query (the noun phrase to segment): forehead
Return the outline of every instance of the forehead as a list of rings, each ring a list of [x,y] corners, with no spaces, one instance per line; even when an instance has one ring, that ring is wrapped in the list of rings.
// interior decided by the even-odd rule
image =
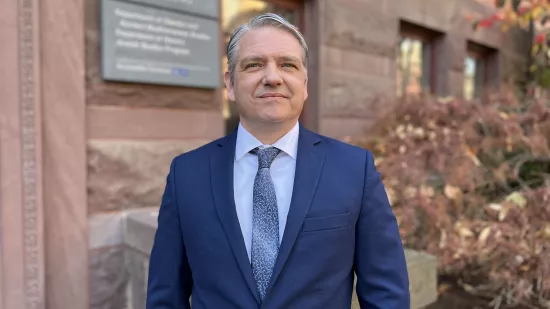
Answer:
[[[241,59],[248,56],[290,56],[301,57],[302,50],[299,41],[291,34],[286,31],[272,27],[267,27],[263,28],[250,30],[244,34],[239,44],[239,58]]]

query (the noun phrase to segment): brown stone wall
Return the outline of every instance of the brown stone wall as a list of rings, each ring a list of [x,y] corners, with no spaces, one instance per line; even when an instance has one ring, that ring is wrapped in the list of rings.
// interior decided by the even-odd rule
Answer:
[[[191,150],[222,136],[225,130],[221,107],[222,97],[221,89],[207,89],[105,81],[101,80],[100,53],[101,48],[100,17],[100,0],[84,0],[85,54],[85,81],[87,154],[87,199],[90,233],[89,265],[90,275],[90,309],[132,308],[143,299],[130,295],[132,275],[127,269],[127,263],[132,263],[132,258],[126,252],[121,240],[122,221],[128,211],[149,207],[156,210],[159,206],[171,160],[177,155]]]
[[[86,117],[87,145],[88,213],[92,215],[105,211],[119,211],[124,209],[158,205],[171,159],[181,153],[188,151],[223,135],[224,127],[221,106],[221,89],[208,89],[102,81],[100,73],[100,0],[85,0],[85,93],[87,109]]]
[[[525,34],[520,32],[504,35],[498,28],[473,31],[470,22],[465,19],[467,15],[473,13],[485,15],[491,13],[493,1],[483,0],[453,0],[449,1],[433,0],[388,0],[380,1],[320,0],[318,12],[322,17],[318,25],[322,35],[319,72],[320,76],[319,90],[319,121],[318,130],[323,134],[343,139],[365,132],[374,121],[383,104],[390,104],[386,100],[374,100],[381,95],[390,98],[395,97],[396,75],[396,61],[400,20],[441,33],[441,37],[435,41],[438,51],[436,93],[442,96],[462,96],[464,60],[466,54],[468,41],[484,45],[498,50],[498,76],[501,80],[516,76],[524,64],[526,52],[524,47],[530,45],[525,40]]]
[[[375,99],[377,95],[383,95],[395,90],[395,50],[398,27],[397,19],[391,17],[389,3],[385,1],[360,1],[338,0],[332,1],[324,0],[319,7],[319,13],[322,17],[319,26],[323,39],[321,43],[320,64],[320,70],[321,80],[319,88],[319,121],[318,132],[342,139],[355,134],[371,123],[378,107]]]
[[[173,158],[179,154],[186,152],[208,142],[207,140],[160,141],[110,140],[90,140],[88,144],[88,209],[90,214],[95,214],[105,211],[118,211],[132,208],[151,207],[159,205],[170,163]]]
[[[130,276],[130,274],[126,266],[124,245],[117,246],[91,250],[90,267],[90,283],[91,289],[90,302],[90,309],[111,309],[128,308],[128,301],[126,295],[126,291]]]

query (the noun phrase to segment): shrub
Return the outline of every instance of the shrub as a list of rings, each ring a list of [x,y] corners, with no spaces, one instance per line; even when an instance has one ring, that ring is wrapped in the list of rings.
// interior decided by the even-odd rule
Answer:
[[[372,151],[400,226],[400,230],[405,246],[431,253],[438,257],[440,278],[449,278],[439,286],[443,290],[449,286],[458,287],[485,300],[493,308],[537,308],[550,306],[550,183],[547,178],[550,173],[550,109],[541,102],[520,103],[509,90],[485,97],[480,103],[454,99],[440,100],[428,97],[408,98],[391,104],[365,136],[356,137],[352,142]]]

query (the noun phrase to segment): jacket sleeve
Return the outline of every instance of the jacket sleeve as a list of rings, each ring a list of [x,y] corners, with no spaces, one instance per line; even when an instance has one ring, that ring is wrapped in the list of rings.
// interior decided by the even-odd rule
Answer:
[[[357,283],[356,290],[360,308],[365,309],[410,309],[410,302],[409,283],[405,256],[399,232],[396,218],[392,210],[383,184],[379,173],[376,169],[372,155],[368,150],[366,156],[365,178],[362,204],[356,228],[356,239],[355,270],[357,277]]]
[[[146,309],[190,309],[189,299],[191,295],[192,285],[193,283],[181,231],[178,207],[175,193],[176,183],[175,167],[177,158],[172,161],[166,183],[159,211],[158,222],[158,227],[155,235],[154,242],[150,257],[147,293]]]

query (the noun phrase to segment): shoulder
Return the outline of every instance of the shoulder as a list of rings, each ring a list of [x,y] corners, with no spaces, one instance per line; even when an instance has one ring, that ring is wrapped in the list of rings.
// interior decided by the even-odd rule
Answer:
[[[174,157],[172,161],[172,166],[189,165],[189,164],[194,165],[200,166],[201,162],[209,162],[211,154],[218,149],[220,144],[227,139],[227,136],[223,137],[207,143],[194,149],[180,154]]]
[[[333,138],[308,131],[308,134],[312,134],[323,143],[328,155],[335,157],[339,159],[343,159],[348,162],[352,163],[366,163],[364,162],[372,160],[372,153],[367,149],[354,145]]]

